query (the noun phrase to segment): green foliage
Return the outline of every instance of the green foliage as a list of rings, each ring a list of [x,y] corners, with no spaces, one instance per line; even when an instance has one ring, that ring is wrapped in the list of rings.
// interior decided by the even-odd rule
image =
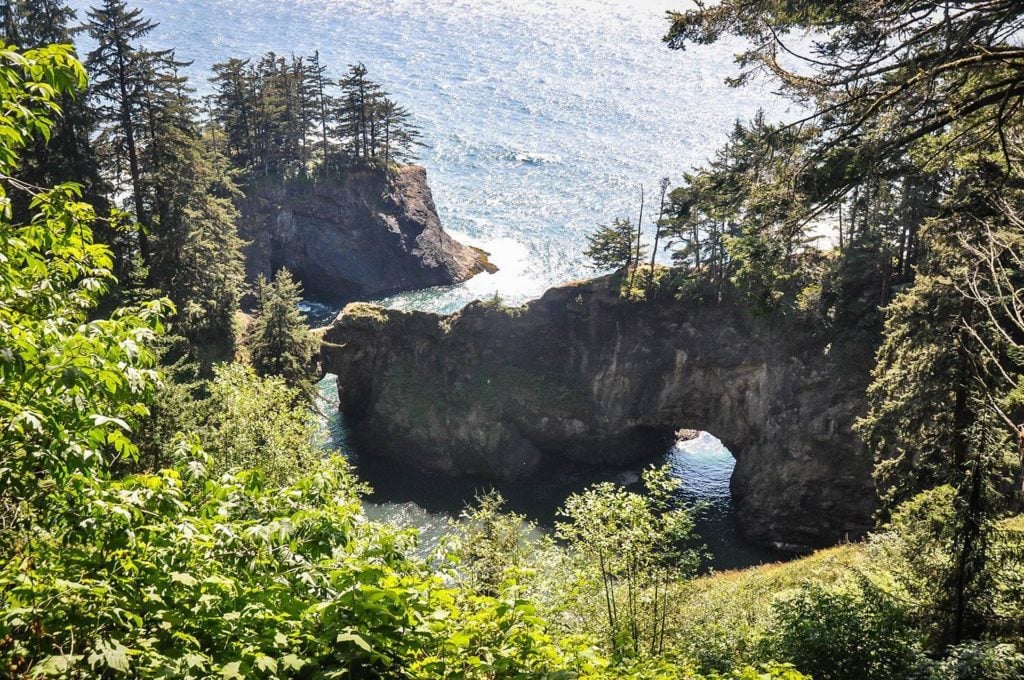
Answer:
[[[494,599],[450,589],[422,563],[411,560],[413,534],[370,523],[359,514],[358,487],[342,460],[328,460],[289,485],[267,484],[267,477],[291,475],[283,456],[258,460],[257,469],[216,476],[211,470],[248,463],[253,453],[288,446],[287,456],[309,448],[311,432],[292,409],[298,397],[278,379],[260,381],[239,367],[225,368],[212,387],[216,414],[236,417],[211,424],[225,460],[216,465],[192,440],[178,439],[175,466],[152,474],[111,477],[114,459],[135,455],[132,424],[144,416],[157,381],[153,345],[164,303],[118,310],[113,318],[89,318],[111,275],[109,251],[91,242],[92,209],[78,201],[75,187],[62,187],[33,197],[37,217],[28,226],[11,226],[6,211],[0,225],[0,407],[4,524],[0,572],[0,665],[13,677],[194,677],[460,677],[597,671],[604,663],[581,642],[564,651],[550,640],[528,602]],[[9,173],[30,133],[47,130],[55,96],[82,81],[81,68],[59,47],[22,54],[0,50],[0,91],[8,104],[0,114],[0,170]]]
[[[218,365],[214,370],[215,376],[208,387],[209,397],[197,406],[200,413],[198,431],[212,457],[213,472],[256,470],[272,484],[288,483],[310,468],[322,454],[314,445],[315,422],[302,393],[277,376],[259,377],[251,368],[235,363]]]
[[[92,242],[91,226],[97,219],[91,207],[79,201],[80,191],[74,184],[34,193],[30,203],[33,216],[29,223],[18,227],[10,223],[8,189],[30,190],[6,176],[17,166],[18,156],[34,134],[48,135],[60,95],[84,86],[84,72],[66,47],[51,47],[22,53],[0,48],[0,97],[6,103],[0,115],[0,172],[6,177],[0,193],[4,210],[0,224],[0,487],[7,527],[27,520],[34,505],[78,479],[103,474],[112,460],[132,457],[137,451],[129,436],[134,422],[147,413],[146,401],[157,383],[153,354],[148,347],[168,306],[162,301],[119,310],[111,319],[96,319],[90,317],[111,280],[109,250]]]
[[[844,589],[811,584],[780,600],[775,607],[777,623],[768,643],[771,657],[789,661],[803,671],[820,680],[833,680],[851,678],[907,678],[917,663],[918,653],[914,632],[905,610],[883,593],[874,589]]]
[[[861,567],[865,557],[863,547],[847,545],[818,552],[800,559],[742,570],[717,573],[696,578],[673,591],[673,597],[679,603],[671,627],[673,634],[670,647],[702,671],[725,673],[734,668],[757,663],[765,657],[768,638],[778,631],[775,603],[778,598],[798,592],[808,583],[830,584],[841,581]]]
[[[958,529],[958,519],[956,511],[956,491],[952,486],[944,485],[922,493],[898,507],[886,529],[872,538],[871,547],[872,557],[885,567],[882,576],[893,592],[910,606],[919,626],[932,632],[930,644],[938,647],[947,625],[948,613],[951,608],[950,593],[947,587],[956,572],[953,549]]]
[[[504,512],[505,500],[499,492],[492,490],[477,497],[473,505],[466,508],[460,515],[460,521],[445,547],[446,551],[455,558],[459,580],[473,591],[483,594],[496,594],[504,590],[508,584],[523,584],[529,580],[528,568],[534,555],[543,549],[542,541],[530,535],[537,530],[522,515]]]
[[[657,655],[664,651],[668,625],[675,603],[668,586],[691,574],[699,563],[699,553],[685,547],[693,532],[693,519],[687,507],[674,507],[673,494],[678,482],[666,468],[650,468],[643,473],[646,494],[630,492],[609,482],[598,484],[583,492],[569,497],[560,513],[569,521],[557,523],[557,536],[566,542],[581,571],[585,587],[599,594],[604,604],[602,635],[616,656]]]
[[[27,184],[38,187],[48,187],[68,182],[80,184],[88,202],[97,201],[105,189],[99,174],[98,160],[90,142],[95,130],[95,117],[82,91],[64,91],[58,99],[62,114],[53,120],[48,139],[36,138],[20,154],[18,178]],[[0,42],[17,46],[21,50],[39,48],[53,44],[72,45],[76,14],[64,0],[5,0],[1,11]],[[29,195],[15,193],[11,197],[15,222],[27,221],[31,215],[28,207]],[[98,224],[95,233],[97,240],[108,242],[115,235]]]
[[[600,270],[623,270],[638,259],[633,257],[635,235],[635,229],[629,219],[616,218],[611,225],[599,225],[593,233],[587,236],[588,246],[583,254],[592,261],[594,267]]]
[[[1018,645],[987,642],[973,642],[951,648],[949,656],[929,669],[927,676],[928,680],[1013,680],[1024,676],[1024,654]]]
[[[287,269],[277,271],[273,283],[268,283],[262,277],[257,281],[258,308],[248,344],[250,357],[253,366],[260,375],[282,377],[290,386],[309,389],[315,376],[314,356],[319,349],[319,338],[310,331],[304,318],[298,308],[301,297],[301,288],[292,278]]]
[[[270,51],[256,61],[233,59],[213,65],[215,75],[211,80],[217,91],[213,99],[213,117],[224,136],[223,147],[233,163],[247,174],[287,179],[304,179],[314,171],[343,171],[354,166],[392,167],[395,163],[412,161],[420,136],[409,111],[392,100],[380,85],[367,78],[367,69],[361,64],[351,65],[345,76],[336,82],[329,78],[318,52],[306,57],[291,55],[289,59]]]
[[[208,152],[193,130],[167,125],[162,132],[160,157],[151,162],[147,180],[157,188],[154,194],[155,213],[152,227],[150,267],[150,281],[174,301],[178,310],[174,329],[215,360],[231,359],[235,348],[234,321],[244,281],[243,243],[237,233],[238,212],[233,203],[240,195],[224,158]]]

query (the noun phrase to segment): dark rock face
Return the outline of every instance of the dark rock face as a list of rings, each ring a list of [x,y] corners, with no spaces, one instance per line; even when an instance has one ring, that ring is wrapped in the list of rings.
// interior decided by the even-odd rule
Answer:
[[[452,316],[392,311],[368,305],[349,305],[326,332],[323,362],[327,371],[337,374],[342,410],[356,419],[356,435],[370,452],[424,468],[493,479],[524,478],[537,473],[553,457],[589,464],[633,464],[664,451],[680,428],[704,429],[720,437],[738,459],[731,486],[742,526],[751,539],[795,549],[815,547],[862,535],[869,527],[874,504],[870,457],[850,427],[865,408],[864,393],[873,357],[869,343],[827,342],[808,327],[752,315],[734,303],[631,303],[620,300],[605,280],[551,289],[542,298],[516,310],[475,302]]]
[[[379,170],[352,170],[345,177],[304,184],[262,186],[253,189],[240,206],[243,215],[241,236],[251,243],[246,250],[247,273],[252,280],[286,266],[301,282],[307,295],[327,301],[374,297],[401,291],[457,283],[483,271],[494,271],[483,251],[460,244],[443,231],[422,166],[404,166],[391,176]]]

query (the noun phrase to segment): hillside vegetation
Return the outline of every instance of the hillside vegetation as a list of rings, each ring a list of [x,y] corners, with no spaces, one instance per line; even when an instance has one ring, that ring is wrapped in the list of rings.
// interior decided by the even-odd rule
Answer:
[[[618,220],[596,231],[588,252],[601,269],[617,270],[618,296],[637,309],[658,298],[742,301],[754,313],[796,319],[823,334],[878,337],[877,361],[857,431],[874,457],[880,509],[868,539],[783,564],[701,577],[694,509],[676,501],[678,480],[662,467],[645,470],[642,491],[601,483],[566,498],[553,537],[542,538],[495,493],[482,494],[432,551],[422,550],[415,531],[367,519],[361,500],[366,491],[342,456],[314,445],[315,415],[310,402],[317,342],[296,310],[301,293],[286,274],[246,290],[237,228],[239,185],[275,174],[295,180],[361,166],[386,172],[417,143],[408,115],[354,64],[333,91],[318,60],[267,58],[219,64],[213,117],[203,118],[175,52],[145,47],[153,24],[120,0],[104,0],[83,19],[96,48],[81,63],[70,44],[78,19],[62,0],[3,2],[0,53],[0,675],[15,678],[675,678],[687,680],[1014,679],[1024,676],[1024,533],[1021,520],[1024,437],[1024,6],[1012,0],[925,2],[728,0],[669,15],[668,47],[680,49],[734,35],[745,40],[735,85],[763,75],[809,112],[797,123],[741,122],[713,162],[674,187],[663,181],[652,245],[671,243],[677,266],[659,269],[643,249],[644,224]],[[562,400],[567,390],[552,376],[505,372],[491,377]],[[814,248],[812,230],[835,222],[836,247]],[[807,31],[815,38],[803,55],[784,41]],[[501,386],[474,384],[471,397],[491,401]],[[246,293],[255,295],[252,322],[237,323]],[[380,323],[376,311],[360,306],[365,324]],[[493,321],[515,313],[493,308]],[[425,400],[437,386],[418,385]]]

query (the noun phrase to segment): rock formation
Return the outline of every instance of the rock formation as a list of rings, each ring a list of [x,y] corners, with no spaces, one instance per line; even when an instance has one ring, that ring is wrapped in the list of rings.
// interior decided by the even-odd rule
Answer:
[[[286,266],[302,282],[307,295],[321,300],[340,300],[377,297],[396,292],[461,282],[480,272],[493,270],[483,251],[456,242],[441,227],[424,168],[408,164],[390,176],[381,170],[355,169],[340,177],[305,183],[293,182],[286,186],[269,182],[252,188],[240,206],[243,215],[241,235],[250,243],[246,250],[247,273],[251,280]]]
[[[492,479],[525,478],[543,471],[546,463],[555,459],[587,464],[631,465],[665,451],[679,428],[704,429],[719,437],[738,459],[731,486],[742,528],[753,540],[796,549],[818,546],[861,535],[869,526],[874,504],[870,457],[850,427],[865,408],[864,392],[873,358],[870,343],[830,341],[808,324],[752,314],[741,305],[728,303],[630,302],[620,299],[607,279],[555,288],[522,308],[505,308],[492,303],[474,303],[452,316],[388,310],[365,304],[349,305],[325,333],[324,370],[337,374],[341,409],[356,419],[356,434],[367,454],[387,456],[422,468]]]

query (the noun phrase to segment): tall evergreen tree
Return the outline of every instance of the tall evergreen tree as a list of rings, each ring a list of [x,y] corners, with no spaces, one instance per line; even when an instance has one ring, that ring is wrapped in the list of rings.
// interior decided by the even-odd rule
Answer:
[[[375,142],[375,130],[373,108],[382,92],[380,86],[368,79],[366,67],[361,63],[350,65],[348,72],[339,82],[341,93],[339,102],[338,121],[337,129],[340,136],[349,140],[349,153],[356,162],[369,163],[373,159]]]
[[[149,284],[165,292],[177,305],[177,330],[201,350],[207,359],[230,359],[234,348],[234,320],[244,279],[242,242],[237,233],[238,214],[234,201],[241,195],[232,179],[228,161],[204,143],[189,90],[183,78],[169,73],[147,92],[146,113],[148,139],[143,157],[143,183],[147,208],[151,216],[152,252],[149,261]]]
[[[248,60],[233,59],[213,65],[214,76],[210,79],[216,89],[214,97],[214,118],[222,127],[225,137],[226,153],[236,166],[243,169],[251,168],[255,162],[255,111],[253,91],[255,87]]]
[[[142,17],[140,9],[129,9],[124,0],[103,0],[102,6],[88,10],[88,34],[97,44],[87,58],[86,65],[92,77],[92,93],[103,128],[101,139],[117,189],[126,188],[131,194],[135,218],[145,227],[140,234],[140,249],[144,259],[148,258],[148,240],[146,232],[151,222],[145,208],[140,143],[145,125],[144,117],[147,93],[153,87],[152,78],[158,62],[170,58],[172,52],[147,50],[141,42],[157,25]],[[127,184],[123,180],[126,165],[128,175]]]
[[[256,321],[252,330],[249,345],[251,361],[258,374],[265,376],[270,375],[282,376],[290,385],[309,389],[314,377],[314,356],[319,347],[319,340],[310,330],[298,307],[301,297],[301,287],[286,269],[280,269],[271,283],[261,277],[257,284],[259,304]]]
[[[412,121],[412,114],[404,107],[399,105],[389,97],[385,95],[379,99],[374,110],[375,117],[379,119],[380,141],[376,154],[381,160],[384,166],[388,167],[394,163],[407,162],[415,160],[415,148],[421,144],[419,128]]]
[[[334,110],[336,106],[327,88],[326,66],[321,63],[319,51],[315,51],[313,55],[308,59],[308,77],[313,98],[313,121],[315,128],[315,132],[319,134],[320,144],[320,162],[325,168],[329,163],[331,156],[331,148],[328,134],[328,130],[332,123],[330,112]]]

